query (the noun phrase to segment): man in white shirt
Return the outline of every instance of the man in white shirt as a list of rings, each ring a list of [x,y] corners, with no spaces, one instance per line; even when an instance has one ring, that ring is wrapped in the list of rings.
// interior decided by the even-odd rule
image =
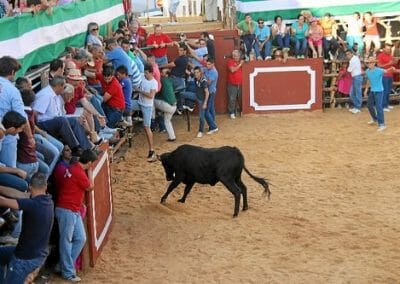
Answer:
[[[84,129],[80,124],[76,117],[71,117],[67,118],[62,116],[62,108],[59,96],[64,90],[65,79],[60,76],[55,76],[48,86],[43,89],[36,94],[36,98],[32,107],[38,114],[38,126],[53,136],[61,138],[63,142],[67,144],[76,154],[81,148],[84,150],[92,148],[93,145],[89,141]]]
[[[361,112],[362,100],[362,85],[363,79],[362,74],[361,63],[359,57],[354,55],[352,50],[348,49],[346,52],[346,56],[349,60],[349,65],[347,70],[350,74],[351,72],[352,80],[352,86],[350,92],[350,98],[353,104],[353,108],[352,108],[348,110],[354,114],[360,113]]]
[[[151,129],[151,120],[153,112],[154,101],[154,97],[158,89],[158,82],[154,79],[153,72],[153,66],[147,63],[144,67],[144,73],[141,84],[140,88],[134,90],[140,94],[138,100],[132,100],[132,110],[141,110],[143,114],[143,124],[149,148],[147,159],[148,162],[152,162],[156,161],[156,154],[153,147],[153,135]]]

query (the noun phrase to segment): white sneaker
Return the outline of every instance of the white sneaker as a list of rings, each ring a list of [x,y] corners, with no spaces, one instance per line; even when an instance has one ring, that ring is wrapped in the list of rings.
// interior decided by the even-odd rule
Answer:
[[[198,132],[198,133],[196,137],[198,138],[202,138],[203,136],[203,132]]]
[[[209,135],[210,135],[214,133],[218,132],[218,130],[220,129],[216,128],[212,130],[210,130],[206,133]]]
[[[373,125],[377,123],[376,121],[372,120],[366,123],[369,125]]]
[[[378,127],[377,131],[380,132],[386,129],[386,126],[384,125],[382,125]]]
[[[362,111],[359,109],[354,108],[351,112],[354,114],[360,113]]]
[[[348,109],[350,113],[351,112],[352,112],[356,109],[354,108],[350,108]]]
[[[235,114],[231,113],[233,114],[230,114],[230,118],[233,119],[237,118],[236,117]]]
[[[383,111],[388,112],[390,112],[390,109],[388,108],[384,108]]]
[[[66,280],[70,282],[81,282],[81,278],[80,277],[75,275],[76,276],[71,277],[67,279]]]
[[[392,106],[388,106],[388,107],[390,110],[395,108]]]
[[[4,235],[6,236],[1,236],[0,239],[0,243],[6,245],[16,245],[18,244],[18,240],[20,239],[16,238],[15,238],[10,235]]]

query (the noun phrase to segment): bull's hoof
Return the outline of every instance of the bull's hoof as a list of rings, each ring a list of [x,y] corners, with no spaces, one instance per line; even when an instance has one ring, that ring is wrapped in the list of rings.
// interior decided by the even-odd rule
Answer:
[[[238,216],[237,212],[236,214],[233,214],[233,218],[237,218]]]
[[[160,201],[161,204],[165,204],[166,203],[166,199],[163,199],[163,197]]]
[[[181,198],[181,199],[176,200],[181,203],[185,203],[185,200]]]
[[[249,207],[247,206],[243,206],[243,211],[245,211],[249,209]]]

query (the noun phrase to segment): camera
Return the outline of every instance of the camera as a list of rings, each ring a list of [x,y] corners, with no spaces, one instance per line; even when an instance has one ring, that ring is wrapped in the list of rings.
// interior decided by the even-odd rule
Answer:
[[[181,42],[185,41],[187,39],[185,34],[183,33],[179,33],[178,36],[179,37]]]

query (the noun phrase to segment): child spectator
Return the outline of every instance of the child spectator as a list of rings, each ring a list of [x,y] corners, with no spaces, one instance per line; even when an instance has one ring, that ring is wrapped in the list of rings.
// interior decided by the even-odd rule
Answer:
[[[338,73],[337,82],[337,87],[338,95],[341,97],[348,97],[350,93],[350,91],[352,84],[352,78],[351,74],[347,70],[348,66],[348,62],[342,62]]]
[[[121,65],[116,70],[116,75],[117,79],[118,79],[123,91],[125,102],[125,109],[123,114],[124,118],[124,119],[128,124],[130,127],[132,124],[132,93],[133,89],[132,87],[132,83],[129,77],[128,76],[128,72],[125,66]]]

